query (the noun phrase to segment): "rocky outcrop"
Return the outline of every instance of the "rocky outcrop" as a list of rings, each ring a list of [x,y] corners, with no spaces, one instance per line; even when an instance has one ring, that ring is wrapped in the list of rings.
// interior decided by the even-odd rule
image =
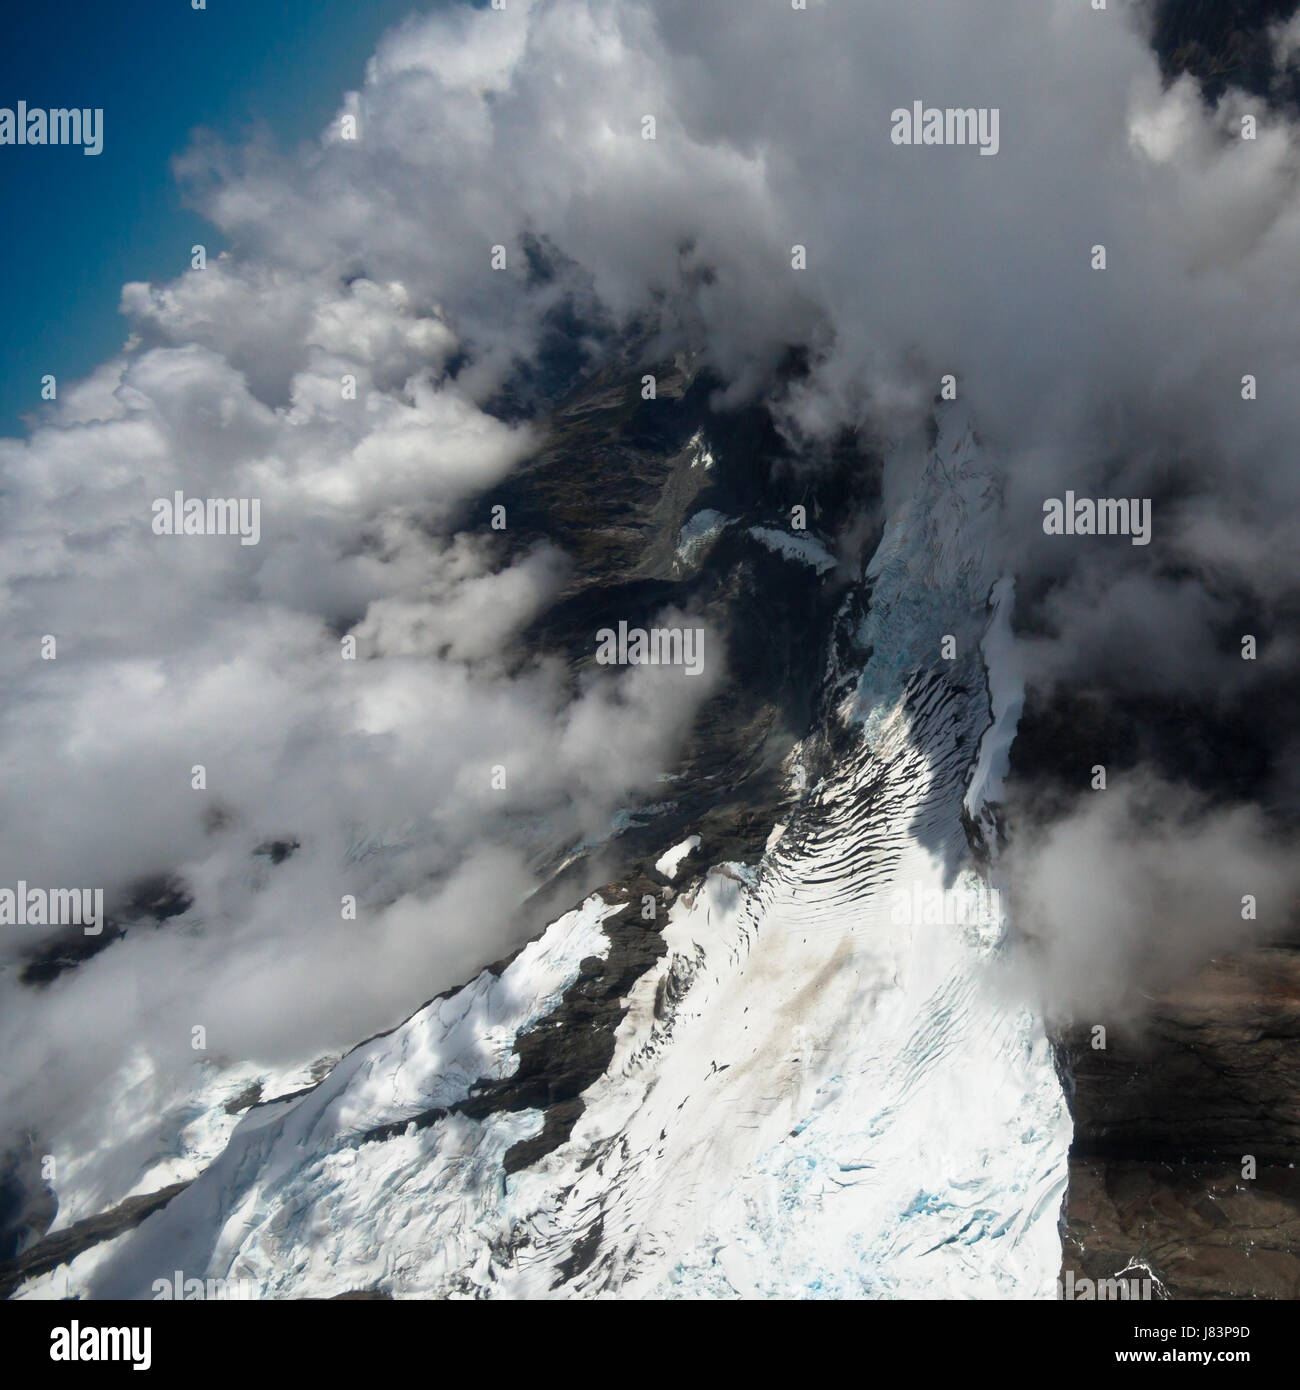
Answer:
[[[1295,0],[1149,0],[1153,44],[1168,78],[1187,72],[1197,79],[1208,100],[1217,101],[1231,85],[1294,110],[1300,103],[1300,70],[1293,59],[1280,61],[1269,31],[1295,14]]]
[[[1072,1159],[1064,1235],[1063,1272],[1073,1271],[1074,1279],[1108,1280],[1123,1271],[1152,1277],[1152,1296],[1180,1299],[1300,1299],[1300,1170],[1282,1166],[1262,1166],[1253,1181],[1243,1180],[1239,1165],[1185,1164],[1078,1157]]]
[[[16,1257],[0,1263],[0,1297],[7,1297],[26,1280],[55,1269],[69,1262],[82,1252],[106,1240],[110,1240],[139,1225],[147,1216],[160,1209],[188,1186],[188,1182],[179,1182],[158,1191],[129,1198],[112,1209],[75,1223],[57,1232],[45,1236]]]
[[[644,896],[657,897],[664,890],[642,875],[601,893],[608,902],[624,901],[625,907],[600,924],[611,945],[605,957],[589,956],[557,1008],[520,1035],[513,1044],[519,1067],[507,1078],[476,1083],[467,1097],[451,1106],[433,1108],[414,1117],[368,1131],[363,1141],[383,1140],[406,1131],[409,1125],[422,1130],[455,1112],[479,1121],[496,1112],[538,1109],[544,1116],[539,1133],[514,1145],[504,1156],[504,1170],[508,1175],[530,1165],[565,1142],[583,1109],[582,1092],[604,1072],[614,1051],[615,1030],[625,1014],[630,988],[665,951],[663,940],[653,921],[642,920],[640,909]]]
[[[1217,960],[1157,1001],[1139,1023],[1108,1027],[1104,1048],[1093,1047],[1090,1033],[1063,1038],[1058,1054],[1071,1086],[1075,1133],[1064,1225],[1063,1268],[1078,1277],[1107,1278],[1134,1266],[1147,1269],[1174,1298],[1300,1298],[1300,1049],[1300,949],[1283,944]]]

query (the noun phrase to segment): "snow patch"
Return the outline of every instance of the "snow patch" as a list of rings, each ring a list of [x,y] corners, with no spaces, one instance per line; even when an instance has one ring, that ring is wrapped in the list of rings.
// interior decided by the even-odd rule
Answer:
[[[655,870],[669,879],[675,879],[680,865],[701,843],[701,836],[694,834],[664,853],[655,863]]]
[[[692,567],[701,561],[708,550],[725,529],[734,524],[734,520],[713,509],[702,509],[691,517],[681,528],[675,553],[676,560],[683,566]]]
[[[835,568],[837,563],[835,557],[816,539],[806,536],[799,536],[773,528],[756,526],[749,528],[749,535],[769,549],[785,558],[812,566],[820,574]]]

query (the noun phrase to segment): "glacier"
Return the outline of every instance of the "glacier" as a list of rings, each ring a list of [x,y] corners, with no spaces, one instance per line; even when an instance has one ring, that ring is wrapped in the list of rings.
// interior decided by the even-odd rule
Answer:
[[[22,1287],[18,1297],[148,1298],[156,1278],[250,1280],[267,1299],[372,1290],[396,1297],[1055,1298],[1071,1122],[1041,1016],[997,986],[1009,929],[996,894],[975,895],[989,910],[955,925],[890,919],[894,895],[920,887],[955,893],[998,882],[997,800],[1022,699],[1009,627],[1014,583],[997,568],[998,475],[962,409],[952,406],[890,515],[865,575],[866,609],[842,608],[858,666],[827,652],[827,679],[838,692],[839,751],[753,865],[724,862],[677,872],[689,842],[664,847],[658,868],[679,881],[656,896],[655,948],[628,989],[607,1065],[585,1089],[569,1134],[521,1166],[507,1157],[545,1130],[543,1106],[488,1109],[474,1102],[518,1067],[517,1039],[564,1028],[559,1006],[612,951],[614,923],[640,919],[645,895],[598,892],[561,916],[515,956],[352,1050],[318,1083],[248,1111],[191,1185],[135,1228]]]

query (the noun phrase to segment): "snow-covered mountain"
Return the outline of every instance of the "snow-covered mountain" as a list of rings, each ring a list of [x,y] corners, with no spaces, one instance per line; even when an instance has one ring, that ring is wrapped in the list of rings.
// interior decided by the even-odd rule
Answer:
[[[998,991],[993,971],[1008,928],[997,891],[995,803],[1020,700],[1003,637],[1011,588],[984,553],[999,511],[998,481],[960,410],[945,414],[909,497],[892,511],[861,582],[846,592],[824,660],[837,755],[812,777],[797,748],[786,764],[795,806],[756,861],[703,863],[691,843],[661,845],[659,882],[641,875],[586,897],[514,956],[350,1052],[314,1087],[252,1108],[199,1177],[141,1224],[26,1285],[20,1296],[150,1297],[154,1279],[184,1276],[246,1281],[264,1297],[327,1296],[363,1289],[398,1296],[1053,1296],[1060,1263],[1059,1220],[1071,1126],[1042,1021]]]

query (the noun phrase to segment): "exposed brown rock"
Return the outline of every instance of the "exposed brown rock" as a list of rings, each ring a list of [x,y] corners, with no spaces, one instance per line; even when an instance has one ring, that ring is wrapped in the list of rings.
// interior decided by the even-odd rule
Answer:
[[[1141,1025],[1108,1027],[1105,1050],[1094,1049],[1083,1031],[1062,1040],[1061,1059],[1074,1087],[1072,1103],[1076,1129],[1066,1210],[1063,1268],[1094,1279],[1110,1277],[1133,1262],[1146,1265],[1174,1298],[1300,1298],[1300,1125],[1300,951],[1277,945],[1218,960],[1153,1004]],[[1255,1177],[1245,1176],[1248,1157],[1255,1160]]]

